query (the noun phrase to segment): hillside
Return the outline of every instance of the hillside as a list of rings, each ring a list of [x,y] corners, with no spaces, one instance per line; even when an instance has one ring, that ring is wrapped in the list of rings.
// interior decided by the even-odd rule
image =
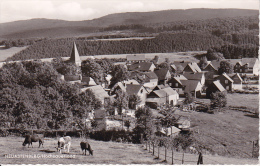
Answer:
[[[28,38],[51,37],[53,38],[78,36],[96,31],[100,28],[111,26],[121,25],[128,24],[142,24],[140,25],[149,24],[170,23],[178,21],[189,21],[204,20],[218,18],[226,18],[241,17],[258,16],[258,10],[234,9],[189,9],[187,10],[171,10],[148,12],[138,12],[120,13],[112,14],[99,18],[91,20],[79,21],[52,20],[50,19],[35,19],[18,21],[0,24],[0,39],[21,38]]]

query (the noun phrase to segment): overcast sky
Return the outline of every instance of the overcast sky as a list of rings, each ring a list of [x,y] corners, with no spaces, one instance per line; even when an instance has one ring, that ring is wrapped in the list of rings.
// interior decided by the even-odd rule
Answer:
[[[173,9],[205,8],[230,8],[253,9],[259,9],[259,0],[0,0],[0,23],[14,21],[19,20],[23,20],[35,18],[41,18],[58,19],[74,21],[83,20],[87,20],[100,17],[109,14],[113,13],[130,12],[138,12],[153,11]]]

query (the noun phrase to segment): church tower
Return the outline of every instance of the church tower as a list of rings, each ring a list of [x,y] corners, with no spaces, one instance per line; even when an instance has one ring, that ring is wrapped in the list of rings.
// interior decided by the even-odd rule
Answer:
[[[70,62],[75,64],[80,67],[81,65],[81,60],[79,56],[79,55],[75,42],[73,42],[73,46],[71,54],[69,61]]]

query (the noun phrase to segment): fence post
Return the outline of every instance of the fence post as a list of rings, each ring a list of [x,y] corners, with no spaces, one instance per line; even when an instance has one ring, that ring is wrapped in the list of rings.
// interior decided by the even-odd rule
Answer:
[[[149,154],[150,152],[150,141],[148,141],[149,149]]]
[[[167,161],[167,147],[165,145],[165,161]]]
[[[173,147],[172,150],[172,166],[174,163],[173,155],[174,151],[173,153]]]
[[[184,151],[183,153],[182,160],[182,164],[184,164]]]
[[[153,156],[154,154],[154,142],[152,143],[153,145]]]
[[[146,149],[144,150],[147,150],[147,140],[146,143]]]
[[[159,144],[158,147],[158,158],[159,160],[159,156],[160,152],[159,149]]]

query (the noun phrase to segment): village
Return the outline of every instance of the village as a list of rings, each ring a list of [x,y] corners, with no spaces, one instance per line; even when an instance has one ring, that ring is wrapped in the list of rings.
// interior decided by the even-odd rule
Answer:
[[[134,124],[135,114],[135,110],[142,107],[148,107],[154,110],[158,110],[159,107],[164,105],[171,106],[171,109],[182,111],[206,111],[210,112],[210,105],[206,105],[199,100],[211,99],[213,93],[220,92],[227,93],[242,92],[246,91],[249,93],[258,93],[258,88],[245,89],[244,86],[250,84],[250,78],[258,78],[258,66],[259,62],[257,58],[225,59],[225,61],[230,63],[234,67],[232,75],[224,72],[220,75],[218,70],[221,66],[221,60],[206,61],[203,65],[197,62],[181,61],[175,61],[170,63],[164,62],[164,66],[158,63],[159,56],[149,60],[143,55],[131,55],[127,55],[125,62],[114,62],[114,65],[120,65],[130,72],[130,78],[122,81],[111,84],[111,75],[107,74],[103,83],[96,83],[93,78],[85,76],[80,73],[75,75],[68,74],[64,75],[60,75],[61,79],[72,84],[79,84],[82,92],[90,89],[101,102],[103,106],[101,109],[94,110],[88,114],[85,125],[89,128],[93,127],[93,121],[95,121],[95,131],[118,129],[130,130],[134,128]],[[175,122],[175,126],[171,126],[160,130],[164,135],[173,136],[180,132],[189,130],[191,124],[189,117],[179,116],[179,119]],[[119,90],[128,96],[132,96],[132,103],[127,103],[126,106],[115,107],[107,109],[108,105],[113,105],[111,101],[114,101]],[[74,42],[70,58],[63,58],[63,60],[78,67],[80,71],[82,61]],[[53,57],[48,59],[41,59],[41,61],[53,61]],[[187,96],[191,101],[186,102]],[[6,63],[1,61],[1,66]],[[155,111],[155,115],[159,112]]]

